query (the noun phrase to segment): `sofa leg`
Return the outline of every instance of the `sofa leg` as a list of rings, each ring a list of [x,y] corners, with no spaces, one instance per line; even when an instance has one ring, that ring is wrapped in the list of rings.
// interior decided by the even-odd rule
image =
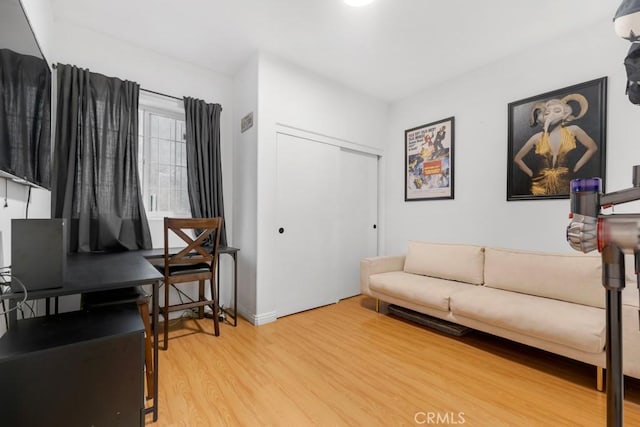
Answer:
[[[597,390],[601,392],[604,391],[603,381],[604,377],[604,368],[599,366],[596,367],[597,371]]]
[[[378,312],[379,312],[379,300],[380,299],[376,298],[375,303],[375,311]]]

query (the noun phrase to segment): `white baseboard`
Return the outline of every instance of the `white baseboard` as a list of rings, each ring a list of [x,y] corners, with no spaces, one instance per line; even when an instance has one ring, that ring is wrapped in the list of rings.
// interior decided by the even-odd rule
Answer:
[[[258,326],[276,321],[277,317],[275,311],[258,314],[250,313],[242,308],[244,307],[238,307],[238,314],[249,321],[251,323],[256,326]]]

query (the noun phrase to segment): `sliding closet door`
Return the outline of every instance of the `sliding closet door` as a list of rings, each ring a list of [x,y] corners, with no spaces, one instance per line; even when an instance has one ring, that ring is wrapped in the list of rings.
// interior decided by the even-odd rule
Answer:
[[[370,154],[342,149],[340,155],[339,215],[337,222],[339,233],[337,250],[340,255],[337,259],[338,295],[339,299],[345,298],[360,294],[359,277],[359,266],[361,257],[377,256],[378,226],[378,157]]]
[[[277,229],[272,231],[276,240],[275,273],[277,292],[276,312],[279,317],[324,305],[335,303],[338,299],[335,263],[337,255],[337,237],[336,218],[338,214],[338,182],[340,149],[335,146],[285,134],[277,133],[277,188],[276,201]]]

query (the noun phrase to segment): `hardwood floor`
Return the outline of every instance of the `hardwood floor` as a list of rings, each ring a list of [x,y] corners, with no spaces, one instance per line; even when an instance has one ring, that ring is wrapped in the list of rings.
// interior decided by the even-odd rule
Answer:
[[[236,329],[223,323],[220,337],[213,337],[213,323],[210,319],[182,321],[172,329],[169,350],[160,352],[159,421],[153,424],[147,417],[147,425],[160,426],[396,426],[427,425],[509,426],[606,426],[606,395],[595,389],[595,367],[477,332],[458,338],[448,336],[389,315],[374,312],[374,299],[359,296],[328,306],[278,319],[275,323],[255,327],[242,320]],[[640,425],[640,381],[626,378],[625,426]],[[201,327],[206,333],[193,333]]]

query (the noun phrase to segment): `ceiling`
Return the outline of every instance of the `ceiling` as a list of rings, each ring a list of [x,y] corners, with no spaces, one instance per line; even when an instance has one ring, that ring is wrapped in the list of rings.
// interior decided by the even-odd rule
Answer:
[[[71,22],[146,49],[231,76],[256,52],[264,51],[385,101],[401,99],[414,92],[535,45],[612,18],[619,1],[607,0],[376,0],[369,6],[355,8],[345,5],[341,0],[51,0],[56,25]]]

